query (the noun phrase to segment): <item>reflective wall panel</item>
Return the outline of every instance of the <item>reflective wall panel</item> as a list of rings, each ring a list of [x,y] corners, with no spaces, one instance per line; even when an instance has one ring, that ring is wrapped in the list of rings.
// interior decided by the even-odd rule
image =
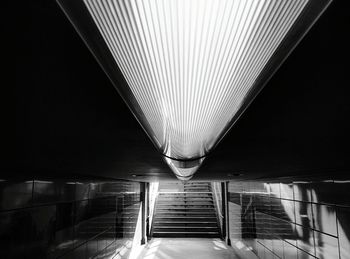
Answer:
[[[230,237],[232,241],[240,240],[253,250],[259,258],[315,258],[326,259],[341,258],[350,259],[350,199],[349,194],[350,180],[342,174],[342,176],[326,177],[284,178],[271,181],[238,181],[229,183],[229,221]]]
[[[0,258],[46,258],[50,259],[59,258],[112,258],[121,252],[125,253],[125,247],[130,246],[134,237],[137,220],[141,204],[140,193],[140,183],[124,181],[112,181],[83,179],[52,179],[39,177],[34,179],[15,180],[11,179],[2,179],[0,186]]]

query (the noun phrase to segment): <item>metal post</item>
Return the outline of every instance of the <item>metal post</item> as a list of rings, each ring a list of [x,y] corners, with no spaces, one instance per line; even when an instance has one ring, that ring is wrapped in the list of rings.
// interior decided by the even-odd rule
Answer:
[[[141,198],[141,216],[142,214],[141,222],[142,220],[141,227],[141,245],[145,244],[146,243],[145,239],[146,233],[146,197],[146,183],[142,182],[144,183],[141,183],[141,194],[140,192]]]
[[[222,221],[222,228],[221,230],[222,234],[222,238],[226,240],[226,207],[226,197],[225,192],[226,194],[225,187],[225,182],[221,182],[221,193],[222,199],[221,197],[222,203],[221,210],[221,215],[223,216]]]
[[[150,207],[150,184],[148,183],[146,183],[146,214],[146,237],[148,241],[150,238]]]
[[[226,241],[227,245],[231,245],[230,235],[229,222],[229,208],[228,191],[228,187],[229,181],[225,182],[225,210],[226,232]]]

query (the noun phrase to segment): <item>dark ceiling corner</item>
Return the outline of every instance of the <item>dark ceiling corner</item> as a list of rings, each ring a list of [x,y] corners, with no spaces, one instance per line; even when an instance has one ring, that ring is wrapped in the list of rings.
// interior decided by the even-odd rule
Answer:
[[[73,173],[115,178],[134,179],[133,174],[140,180],[165,179],[175,179],[152,144],[62,12],[53,0],[45,1],[22,2],[19,10],[9,7],[15,21],[13,30],[21,32],[17,37],[16,50],[13,55],[16,62],[14,91],[6,103],[5,127],[10,129],[4,137],[2,148],[5,154],[2,158],[1,170],[8,173],[31,174],[35,172],[60,175]],[[349,28],[349,1],[335,0],[259,95],[241,118],[205,162],[193,179],[229,179],[235,175],[245,179],[315,174],[333,172],[343,173],[350,168],[350,122],[350,90],[348,82],[350,40],[345,35]]]

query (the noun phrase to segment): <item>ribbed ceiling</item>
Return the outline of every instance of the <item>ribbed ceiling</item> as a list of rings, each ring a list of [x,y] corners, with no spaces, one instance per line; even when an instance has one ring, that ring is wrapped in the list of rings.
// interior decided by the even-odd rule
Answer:
[[[307,0],[268,0],[262,1],[250,0],[95,0],[84,0],[88,9],[121,71],[152,129],[151,135],[165,156],[180,159],[189,159],[205,155],[213,146],[222,132],[242,105],[257,78],[307,3]]]

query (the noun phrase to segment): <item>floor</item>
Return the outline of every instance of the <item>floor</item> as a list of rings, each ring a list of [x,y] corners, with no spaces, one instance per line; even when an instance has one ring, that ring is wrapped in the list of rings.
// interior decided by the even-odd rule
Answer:
[[[207,259],[242,259],[247,257],[241,257],[240,253],[233,248],[226,245],[225,242],[219,239],[193,238],[153,238],[143,249],[140,254],[137,258],[140,259]]]

